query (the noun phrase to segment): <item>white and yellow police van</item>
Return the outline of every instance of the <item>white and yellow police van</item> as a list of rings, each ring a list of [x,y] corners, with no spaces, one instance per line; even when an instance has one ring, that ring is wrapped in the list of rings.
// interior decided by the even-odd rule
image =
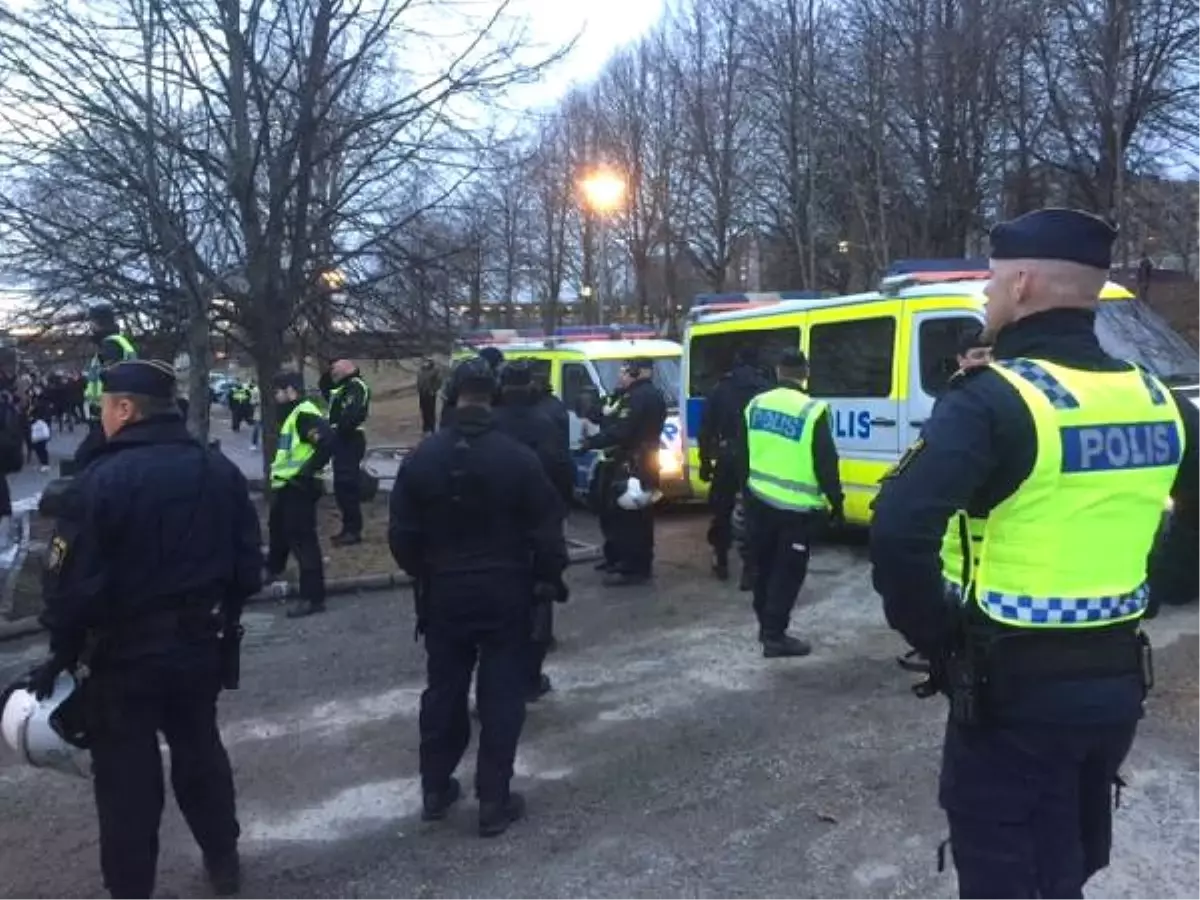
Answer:
[[[577,413],[592,398],[603,404],[617,386],[622,367],[628,359],[643,357],[654,361],[653,381],[668,403],[668,415],[662,431],[659,453],[660,489],[666,499],[687,499],[691,493],[684,471],[683,448],[679,417],[680,379],[682,347],[678,342],[659,339],[653,329],[633,326],[565,326],[551,335],[522,329],[496,329],[466,333],[461,340],[462,348],[452,355],[452,364],[490,345],[503,352],[505,360],[529,359],[536,374],[546,379],[567,408],[570,421],[570,439],[576,470],[576,494],[585,498],[600,453],[576,449],[584,437],[596,433],[600,428]]]
[[[952,272],[916,272],[883,279],[879,291],[841,297],[794,299],[785,294],[747,294],[720,298],[722,302],[692,310],[684,337],[683,388],[683,424],[688,478],[695,496],[706,496],[708,486],[699,480],[698,437],[707,396],[743,345],[756,347],[763,366],[772,366],[784,349],[803,349],[810,363],[809,394],[829,402],[846,498],[845,510],[848,521],[866,525],[881,479],[918,435],[952,372],[959,337],[982,326],[987,270]],[[1137,363],[1196,402],[1199,373],[1196,353],[1168,324],[1121,286],[1108,282],[1102,292],[1095,326],[1101,343],[1111,355]]]

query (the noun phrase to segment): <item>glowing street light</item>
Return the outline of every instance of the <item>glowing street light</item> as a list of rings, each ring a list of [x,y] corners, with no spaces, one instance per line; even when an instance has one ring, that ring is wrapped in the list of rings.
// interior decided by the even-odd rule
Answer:
[[[610,170],[599,169],[584,178],[580,184],[586,205],[595,212],[601,214],[614,211],[620,207],[624,199],[626,189],[624,179]]]
[[[581,180],[580,185],[585,206],[597,216],[599,228],[599,237],[601,257],[601,276],[599,280],[602,284],[597,286],[597,311],[600,324],[604,324],[604,291],[600,289],[607,276],[607,244],[606,215],[619,209],[623,203],[626,191],[626,185],[623,177],[610,169],[602,168],[594,171]]]

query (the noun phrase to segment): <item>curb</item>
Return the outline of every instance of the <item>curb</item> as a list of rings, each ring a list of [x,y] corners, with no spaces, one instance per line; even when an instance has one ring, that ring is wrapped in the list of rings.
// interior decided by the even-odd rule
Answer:
[[[326,595],[342,595],[360,592],[375,592],[412,586],[412,580],[407,575],[397,572],[372,574],[327,580],[326,585]],[[269,602],[282,602],[298,595],[298,584],[294,582],[277,581],[265,587],[246,601],[247,606]],[[0,619],[0,643],[35,634],[43,630],[36,616],[30,616],[8,622]],[[602,549],[595,545],[569,542],[570,566],[600,559]]]

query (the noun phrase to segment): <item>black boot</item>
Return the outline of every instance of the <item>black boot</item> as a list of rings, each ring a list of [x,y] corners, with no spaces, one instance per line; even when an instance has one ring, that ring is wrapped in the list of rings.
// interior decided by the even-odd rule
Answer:
[[[749,592],[753,590],[754,580],[754,571],[750,566],[743,564],[740,576],[738,588],[740,592]]]
[[[214,857],[205,857],[204,862],[207,877],[215,895],[219,897],[228,897],[236,895],[240,890],[240,858],[236,849],[229,853]]]
[[[457,778],[451,777],[446,788],[440,791],[431,791],[423,793],[423,805],[422,820],[427,821],[438,821],[444,819],[452,805],[461,797],[461,786]]]
[[[536,702],[554,689],[548,676],[543,673],[539,677],[537,683],[533,684],[527,689],[525,699],[526,703],[531,703]]]
[[[514,792],[510,792],[508,798],[502,802],[481,802],[479,813],[479,833],[481,837],[492,837],[500,835],[513,823],[524,817],[526,809],[525,800],[521,794]]]
[[[810,643],[786,634],[765,637],[762,641],[763,654],[764,658],[801,657],[809,655],[812,649]]]
[[[353,545],[361,543],[362,539],[361,535],[357,533],[351,533],[343,531],[331,538],[331,543],[336,546],[340,547]]]
[[[607,572],[612,571],[615,567],[615,563],[606,559],[603,559],[594,565],[594,570],[600,572]]]
[[[726,553],[719,551],[714,551],[713,557],[712,570],[715,577],[721,581],[726,581],[729,577],[729,570],[728,557]]]

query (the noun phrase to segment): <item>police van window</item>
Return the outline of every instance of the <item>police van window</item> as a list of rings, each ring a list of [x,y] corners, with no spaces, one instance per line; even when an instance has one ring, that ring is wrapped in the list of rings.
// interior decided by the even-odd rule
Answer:
[[[1098,305],[1095,328],[1098,339],[1103,349],[1111,355],[1138,364],[1170,385],[1194,384],[1200,376],[1200,366],[1195,350],[1160,316],[1139,300],[1101,300]]]
[[[809,392],[812,396],[831,397],[887,397],[891,394],[896,322],[892,316],[813,325],[810,332],[808,357],[810,366]]]
[[[920,376],[922,391],[931,396],[937,396],[945,390],[950,377],[957,369],[957,354],[960,338],[979,332],[983,324],[978,318],[967,315],[926,319],[919,324],[918,337]]]
[[[759,366],[769,370],[774,368],[784,350],[795,350],[800,348],[801,330],[798,326],[780,328],[702,335],[693,337],[690,342],[689,369],[689,396],[700,397],[707,395],[715,386],[721,377],[732,368],[737,352],[744,347],[753,348],[757,353]]]
[[[569,411],[575,411],[585,390],[590,389],[595,390],[595,386],[591,376],[586,367],[579,363],[568,362],[563,364],[562,377],[562,401]]]
[[[669,407],[676,407],[678,403],[681,375],[681,360],[677,357],[655,357],[653,361],[652,381],[663,395]],[[606,393],[612,393],[618,385],[620,373],[626,364],[626,360],[597,360],[593,359],[592,363]]]

